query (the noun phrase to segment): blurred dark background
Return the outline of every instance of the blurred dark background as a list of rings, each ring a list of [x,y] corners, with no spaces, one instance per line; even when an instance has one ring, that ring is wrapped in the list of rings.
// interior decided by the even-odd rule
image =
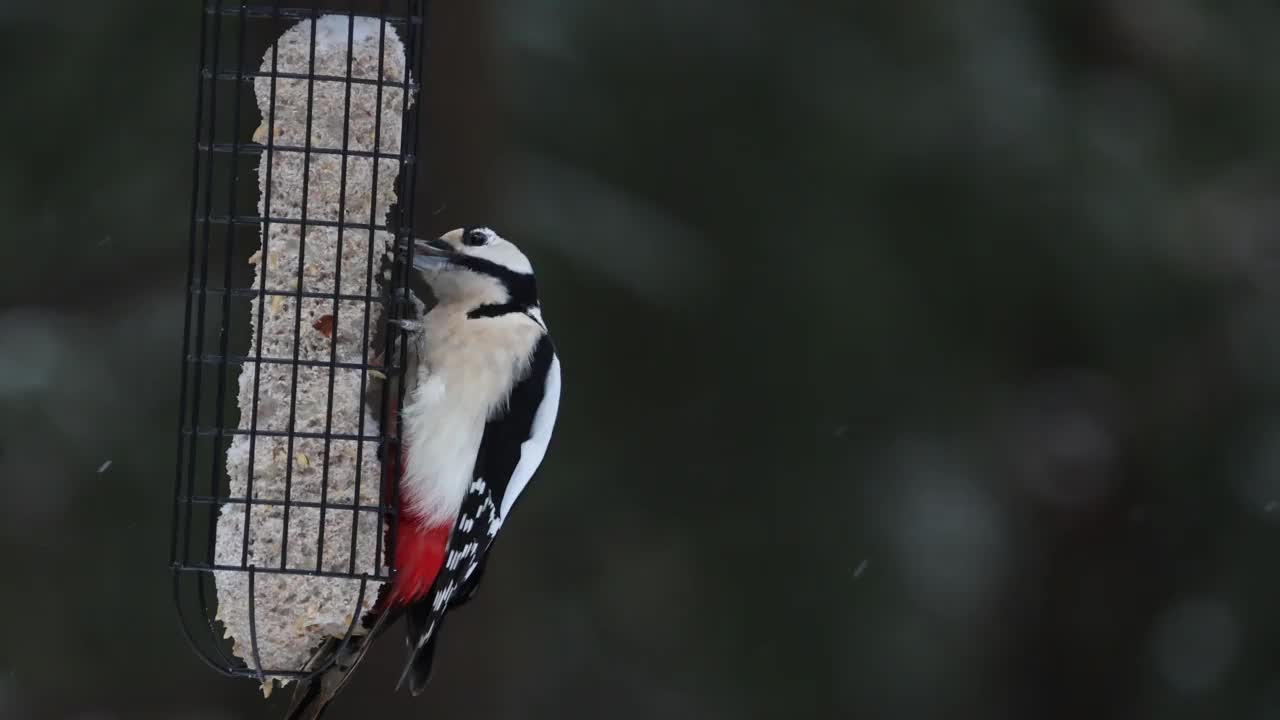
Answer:
[[[1268,0],[743,1],[437,0],[431,8],[420,225],[423,234],[471,223],[491,223],[532,255],[565,368],[565,397],[552,452],[509,524],[477,600],[451,618],[431,691],[417,699],[391,694],[402,648],[388,641],[360,671],[331,716],[518,718],[1280,718],[1280,204],[1279,7]],[[0,138],[0,479],[0,606],[7,621],[0,649],[0,718],[275,718],[285,692],[264,703],[254,683],[216,676],[187,649],[171,606],[167,555],[187,247],[199,2],[0,2]]]

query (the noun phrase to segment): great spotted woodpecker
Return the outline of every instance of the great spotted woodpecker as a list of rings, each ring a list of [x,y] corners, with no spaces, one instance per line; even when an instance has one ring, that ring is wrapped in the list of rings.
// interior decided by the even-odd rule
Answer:
[[[399,416],[404,452],[394,556],[395,581],[384,589],[375,611],[363,620],[366,632],[343,645],[334,639],[319,649],[307,668],[330,667],[296,689],[288,716],[289,720],[317,719],[346,681],[374,638],[402,615],[407,623],[408,662],[400,678],[417,696],[430,678],[435,643],[446,613],[469,600],[476,591],[499,528],[544,457],[556,418],[560,394],[560,365],[544,322],[530,262],[516,246],[486,227],[457,229],[431,241],[416,241],[413,264],[431,288],[437,302],[420,320],[403,322],[411,348],[405,402]]]

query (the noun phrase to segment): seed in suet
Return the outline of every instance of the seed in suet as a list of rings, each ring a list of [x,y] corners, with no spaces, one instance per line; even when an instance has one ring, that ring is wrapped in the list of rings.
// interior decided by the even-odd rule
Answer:
[[[330,314],[324,314],[313,323],[313,327],[327,338],[331,338],[334,330],[334,316]]]

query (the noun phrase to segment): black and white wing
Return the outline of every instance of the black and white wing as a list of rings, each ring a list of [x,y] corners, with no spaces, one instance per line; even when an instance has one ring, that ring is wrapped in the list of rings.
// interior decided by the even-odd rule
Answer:
[[[428,596],[407,610],[410,660],[400,680],[409,677],[411,692],[416,695],[422,691],[430,677],[435,642],[448,609],[462,605],[476,593],[487,558],[502,523],[543,459],[554,427],[560,396],[560,365],[550,338],[544,334],[535,348],[528,372],[513,388],[507,405],[487,421],[476,459],[471,486],[463,502],[452,532],[443,565]]]

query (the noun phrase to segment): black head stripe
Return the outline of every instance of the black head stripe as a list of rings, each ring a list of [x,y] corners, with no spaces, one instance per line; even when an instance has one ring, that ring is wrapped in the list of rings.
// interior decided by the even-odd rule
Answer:
[[[473,317],[487,316],[491,317],[509,312],[522,312],[538,304],[536,281],[532,274],[520,273],[513,271],[506,267],[485,259],[463,255],[452,260],[453,264],[479,274],[490,276],[500,281],[508,292],[508,301],[500,305],[489,305],[478,308],[469,314]],[[500,312],[477,315],[477,312],[486,308],[499,308],[508,308]]]
[[[524,313],[527,309],[526,307],[512,303],[507,303],[495,304],[491,303],[478,306],[467,313],[467,317],[472,319],[483,318],[498,317],[514,313]]]

